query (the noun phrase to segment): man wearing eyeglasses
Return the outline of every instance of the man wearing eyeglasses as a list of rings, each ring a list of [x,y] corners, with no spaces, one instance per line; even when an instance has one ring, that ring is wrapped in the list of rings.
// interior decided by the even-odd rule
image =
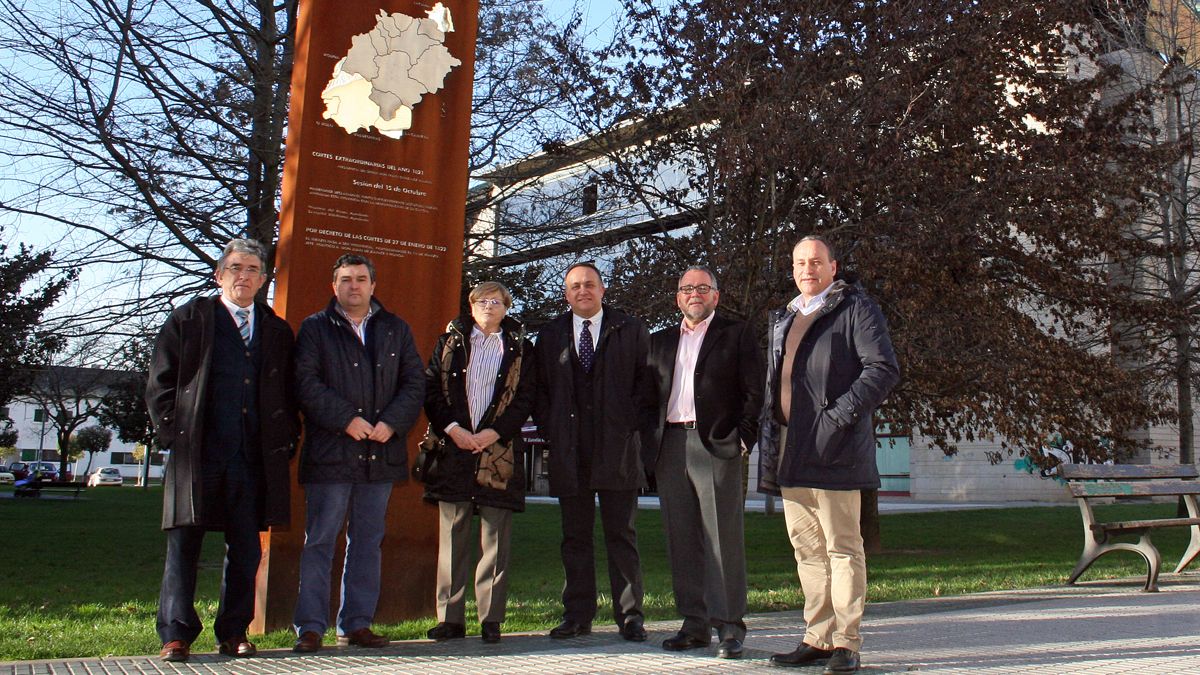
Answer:
[[[661,506],[677,609],[684,619],[680,632],[662,642],[668,652],[708,647],[714,628],[719,638],[718,658],[741,658],[746,630],[746,571],[743,534],[743,455],[755,445],[761,404],[763,371],[761,348],[748,324],[716,313],[720,295],[715,274],[705,266],[689,267],[678,281],[676,302],[683,316],[680,324],[655,332],[651,337],[650,361],[656,384],[658,414],[649,445]]]
[[[196,298],[172,312],[156,339],[145,397],[160,445],[170,452],[165,471],[163,523],[168,543],[157,618],[162,660],[180,663],[189,659],[191,645],[202,629],[194,604],[197,568],[205,531],[222,531],[226,548],[221,596],[214,627],[220,653],[232,657],[252,657],[257,651],[245,634],[254,614],[255,579],[261,556],[259,532],[270,526],[287,526],[290,514],[289,460],[293,456],[300,426],[290,381],[293,345],[292,328],[256,297],[266,280],[266,249],[257,241],[236,238],[227,244],[219,260],[215,276],[221,295]]]
[[[596,505],[598,499],[606,550],[614,619],[624,640],[645,641],[642,578],[635,526],[638,489],[645,485],[640,434],[647,422],[647,398],[651,384],[647,361],[649,336],[643,321],[602,303],[606,291],[599,271],[592,263],[577,263],[565,275],[565,296],[570,308],[541,329],[534,351],[540,377],[533,416],[549,446],[550,490],[560,501],[562,534],[561,554],[566,578],[562,595],[564,610],[562,622],[549,633],[553,639],[567,639],[588,634],[598,608],[593,540]]]

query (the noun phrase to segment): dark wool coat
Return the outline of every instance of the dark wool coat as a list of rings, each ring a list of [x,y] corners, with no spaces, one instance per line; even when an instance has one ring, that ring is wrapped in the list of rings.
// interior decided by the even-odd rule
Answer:
[[[718,311],[707,328],[697,357],[693,378],[693,395],[697,416],[697,431],[706,449],[717,458],[730,459],[742,453],[744,447],[748,452],[756,444],[759,430],[758,417],[761,410],[763,379],[762,348],[749,324],[725,317]],[[661,445],[673,383],[680,338],[680,323],[651,334],[650,365],[655,376],[657,411],[652,430],[648,437],[648,466],[652,468]]]
[[[778,395],[784,343],[796,312],[787,308],[773,312],[770,318],[767,372],[760,426],[760,491],[778,495],[780,487],[808,487],[828,489],[875,489],[881,486],[875,458],[874,412],[901,377],[884,316],[875,302],[857,288],[836,280],[812,324],[797,349],[792,372],[792,397],[786,448],[778,448],[779,425],[773,412]]]
[[[360,341],[349,322],[337,310],[336,298],[331,300],[327,308],[304,319],[297,337],[295,375],[296,388],[306,427],[299,476],[300,483],[346,483],[396,481],[408,478],[406,436],[419,415],[424,398],[424,370],[408,324],[373,300],[374,313],[366,324],[367,346]],[[356,441],[344,432],[347,425],[359,415],[371,424],[383,421],[396,432],[388,442]]]
[[[454,421],[468,431],[472,431],[466,388],[467,369],[470,359],[470,336],[474,326],[470,316],[453,320],[438,341],[426,371],[425,411],[433,431],[441,439],[445,439],[437,477],[427,484],[424,499],[431,501],[465,502],[520,511],[524,510],[525,476],[520,442],[516,442],[513,451],[513,474],[504,490],[478,485],[476,478],[480,455],[458,448],[443,430]],[[496,380],[491,404],[480,421],[479,430],[490,428],[500,435],[500,443],[513,444],[518,440],[522,426],[532,412],[536,387],[533,345],[526,337],[524,326],[513,317],[505,317],[501,324],[504,352]],[[496,417],[496,408],[518,354],[521,361],[515,395],[500,416]],[[448,378],[448,399],[443,390],[442,354],[445,345],[453,335],[458,346],[453,350]]]
[[[600,416],[593,425],[596,431],[590,485],[578,485],[578,427],[573,364],[574,355],[572,313],[568,311],[552,320],[539,333],[535,348],[538,371],[538,386],[534,415],[539,430],[549,447],[550,490],[553,496],[572,496],[588,490],[631,490],[645,486],[640,433],[651,426],[654,412],[652,375],[648,364],[649,334],[643,321],[605,305],[600,337],[596,345],[597,361],[592,375],[594,404]]]
[[[213,526],[202,521],[201,458],[209,375],[214,339],[215,311],[226,311],[218,296],[196,298],[172,312],[157,337],[150,367],[145,399],[160,445],[170,451],[164,475],[164,505],[162,525],[164,529],[185,526]],[[290,524],[290,489],[289,460],[294,454],[300,426],[291,386],[291,369],[294,339],[291,327],[264,304],[256,303],[255,322],[262,357],[257,392],[260,427],[258,448],[261,452],[265,494],[260,528]]]

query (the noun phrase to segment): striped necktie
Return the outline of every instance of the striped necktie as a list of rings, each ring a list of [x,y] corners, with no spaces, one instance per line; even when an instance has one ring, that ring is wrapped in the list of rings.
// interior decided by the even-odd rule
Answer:
[[[235,311],[238,321],[238,328],[244,343],[248,346],[251,340],[251,327],[249,323],[250,308],[240,308]]]

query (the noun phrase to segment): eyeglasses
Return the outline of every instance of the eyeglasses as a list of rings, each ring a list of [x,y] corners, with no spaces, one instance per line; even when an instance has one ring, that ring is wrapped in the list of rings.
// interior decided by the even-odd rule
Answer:
[[[251,275],[253,276],[262,274],[262,269],[256,266],[252,266],[246,267],[239,264],[227,265],[224,269],[238,277],[243,274]]]
[[[473,302],[474,305],[482,309],[499,306],[504,304],[502,300],[493,298],[482,298]]]
[[[701,295],[707,295],[712,291],[717,289],[713,286],[703,284],[701,285],[689,285],[681,286],[677,289],[679,293],[690,295],[690,294],[695,293]]]

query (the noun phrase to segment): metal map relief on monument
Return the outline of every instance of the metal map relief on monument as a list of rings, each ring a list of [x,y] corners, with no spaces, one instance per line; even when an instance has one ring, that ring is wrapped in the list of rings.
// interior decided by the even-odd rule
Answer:
[[[411,226],[439,219],[439,202],[430,168],[410,165],[420,157],[392,144],[409,132],[410,140],[429,141],[425,133],[415,133],[413,109],[427,96],[441,91],[450,72],[463,63],[445,45],[447,34],[455,30],[450,10],[439,1],[421,18],[378,10],[372,30],[351,36],[349,49],[343,55],[326,53],[325,58],[339,58],[320,96],[325,108],[318,126],[342,132],[375,147],[361,147],[362,153],[341,144],[338,150],[319,141],[303,151],[315,171],[311,177],[324,177],[308,183],[303,231],[305,245],[396,257],[442,258],[448,247],[434,243],[411,240],[424,228]],[[395,224],[407,224],[408,236],[395,231]],[[391,232],[379,232],[385,222]]]

